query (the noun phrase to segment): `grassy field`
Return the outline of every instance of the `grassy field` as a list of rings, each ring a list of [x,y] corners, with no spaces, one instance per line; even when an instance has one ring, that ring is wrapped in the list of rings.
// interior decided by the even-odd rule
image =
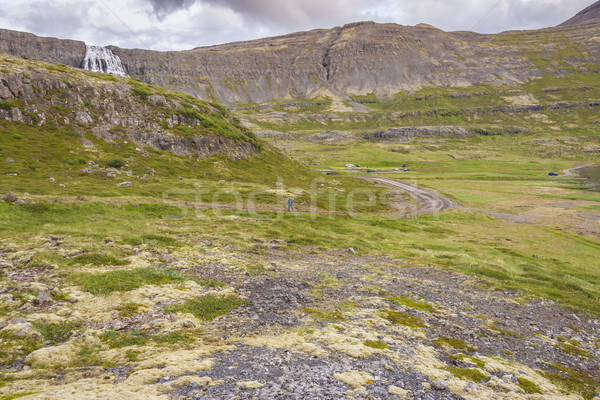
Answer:
[[[571,167],[599,161],[600,140],[596,134],[599,121],[593,104],[600,100],[600,81],[595,73],[574,73],[562,78],[550,75],[513,87],[477,86],[465,88],[427,88],[414,93],[399,93],[394,99],[380,99],[373,95],[354,97],[372,110],[368,114],[357,112],[336,112],[336,118],[331,119],[325,110],[314,110],[311,106],[281,109],[291,116],[288,122],[269,118],[269,111],[240,111],[241,115],[263,129],[284,132],[287,136],[268,140],[290,156],[318,169],[328,169],[343,176],[381,175],[433,189],[468,209],[435,216],[421,216],[415,221],[381,220],[369,216],[343,221],[345,234],[341,244],[333,241],[339,229],[327,228],[328,221],[319,222],[319,231],[329,232],[317,241],[300,242],[308,245],[355,246],[363,251],[390,254],[417,264],[452,269],[489,278],[496,285],[514,288],[597,314],[599,307],[595,304],[598,270],[589,257],[600,254],[600,231],[595,214],[582,216],[582,211],[596,212],[600,203],[600,194],[589,184],[595,181],[576,176],[548,176]],[[507,127],[523,127],[519,134],[486,135],[472,134],[466,137],[419,137],[411,139],[364,140],[361,133],[400,126],[447,126],[459,126],[472,131],[480,129],[492,131]],[[349,133],[340,140],[314,138],[315,133],[337,130]],[[354,170],[344,167],[348,163],[362,166]],[[409,171],[397,171],[406,163]],[[559,108],[555,104],[577,105]],[[314,117],[319,111],[323,118]]]
[[[481,391],[496,384],[498,372],[509,369],[492,366],[484,373],[486,362],[510,364],[519,348],[550,347],[545,356],[532,356],[537,370],[511,381],[527,394],[575,392],[591,400],[597,386],[591,369],[577,370],[598,347],[598,339],[573,325],[556,327],[562,336],[554,337],[551,329],[528,331],[542,321],[498,317],[512,306],[547,308],[558,319],[556,304],[580,314],[576,321],[593,324],[581,315],[600,318],[600,201],[596,168],[587,169],[584,175],[562,175],[562,170],[600,161],[597,108],[583,104],[551,111],[547,104],[597,101],[600,92],[598,79],[591,73],[562,78],[548,77],[510,88],[486,87],[427,89],[383,101],[374,95],[356,97],[372,109],[367,113],[341,113],[333,119],[326,103],[296,108],[275,104],[273,110],[288,113],[291,121],[271,121],[268,112],[241,110],[239,116],[259,128],[278,130],[284,137],[263,142],[237,123],[228,131],[226,112],[214,104],[210,119],[198,111],[208,106],[201,102],[175,111],[200,122],[195,133],[184,128],[174,134],[211,134],[255,144],[254,151],[240,158],[224,155],[201,158],[179,155],[122,139],[104,141],[83,126],[34,125],[0,121],[0,203],[0,322],[8,327],[0,335],[0,367],[0,391],[9,398],[60,388],[55,378],[77,383],[83,371],[93,377],[82,384],[117,391],[111,369],[128,371],[124,386],[149,391],[169,384],[170,377],[200,374],[212,368],[211,356],[247,339],[262,347],[266,343],[314,354],[316,335],[330,341],[331,350],[353,348],[352,358],[399,353],[397,345],[419,350],[409,369],[431,364],[426,376],[460,381],[459,393],[465,393],[463,380],[477,382]],[[361,178],[367,175],[396,179],[436,191],[460,207],[429,215],[406,215],[401,208],[411,203],[407,195]],[[468,135],[367,141],[362,132],[410,125],[454,125],[466,128]],[[155,92],[174,95],[131,80],[128,90],[144,101]],[[476,290],[485,310],[454,302],[454,295],[470,297]],[[502,343],[498,349],[482,350],[471,343],[474,337],[482,343]],[[320,132],[338,129],[345,139],[314,137]],[[545,105],[533,111],[506,109],[532,103]],[[294,198],[295,213],[285,211],[286,198]],[[501,134],[503,127],[519,127],[517,134]],[[246,337],[246,328],[257,322],[262,324]],[[387,329],[392,329],[399,342],[388,340]],[[558,385],[550,389],[539,373]],[[510,329],[527,330],[530,339]],[[427,346],[436,356],[422,356]],[[347,163],[360,164],[361,168],[346,168]],[[418,295],[424,287],[431,296]],[[14,105],[0,103],[4,111]],[[68,108],[55,110],[67,116]]]
[[[271,240],[283,240],[296,252],[352,247],[361,254],[384,254],[417,265],[448,269],[485,277],[494,286],[519,290],[526,294],[560,301],[568,307],[600,315],[598,268],[588,260],[600,250],[597,227],[575,223],[580,212],[596,212],[600,201],[597,191],[590,190],[580,177],[549,177],[548,172],[559,172],[578,162],[595,161],[595,156],[582,150],[600,145],[597,136],[588,134],[595,129],[597,115],[586,107],[571,110],[497,114],[439,116],[464,109],[505,107],[530,94],[536,102],[591,101],[599,96],[596,76],[574,75],[568,78],[546,77],[515,88],[475,87],[460,89],[425,89],[417,93],[403,93],[387,103],[368,95],[373,112],[363,122],[319,124],[301,118],[301,126],[262,124],[264,128],[305,131],[292,139],[272,141],[287,157],[268,145],[248,159],[235,160],[219,157],[197,160],[146,147],[141,150],[124,140],[109,143],[86,132],[82,135],[92,146],[81,146],[82,133],[50,125],[43,127],[7,122],[0,123],[0,183],[3,193],[11,192],[36,202],[17,205],[0,203],[2,241],[21,245],[55,235],[68,237],[88,252],[124,260],[136,245],[196,249],[204,238],[243,249]],[[436,125],[453,124],[468,127],[508,125],[525,127],[527,132],[516,135],[422,138],[399,141],[368,141],[359,139],[330,144],[303,138],[318,131],[350,127],[354,130],[395,126],[390,113],[418,111],[421,116],[403,118],[403,124]],[[400,195],[390,200],[390,191],[358,178],[368,168],[388,178],[396,178],[435,190],[468,209],[406,219],[394,212],[393,202],[408,200]],[[75,265],[84,265],[49,252],[39,252],[40,262],[58,263],[69,280]],[[530,220],[518,224],[481,211],[520,216]],[[293,196],[299,215],[284,214],[285,198]],[[345,171],[346,163],[362,164],[362,171]],[[339,175],[328,176],[313,169],[330,168]],[[118,244],[107,251],[101,244],[108,240]],[[132,187],[116,187],[122,181],[132,181]],[[407,162],[408,172],[395,171]],[[426,113],[433,108],[439,111],[433,116]]]
[[[118,260],[132,254],[132,243],[176,249],[202,250],[204,241],[214,241],[214,246],[228,245],[248,250],[256,244],[279,240],[285,241],[293,252],[320,251],[337,248],[353,248],[360,254],[385,254],[418,266],[430,266],[473,274],[487,278],[497,287],[517,289],[530,294],[560,301],[567,306],[600,316],[600,272],[589,257],[600,251],[600,241],[567,231],[556,230],[549,226],[520,224],[495,219],[476,212],[459,210],[438,215],[420,216],[409,220],[398,216],[361,214],[353,216],[327,215],[225,212],[216,215],[210,211],[191,210],[161,205],[121,205],[100,203],[74,204],[41,203],[34,205],[13,205],[2,203],[0,207],[2,240],[22,246],[50,236],[64,237],[89,253],[108,255]],[[38,262],[59,264],[68,276],[74,271],[72,262],[48,251],[40,252]],[[104,247],[105,242],[116,243],[109,250]]]

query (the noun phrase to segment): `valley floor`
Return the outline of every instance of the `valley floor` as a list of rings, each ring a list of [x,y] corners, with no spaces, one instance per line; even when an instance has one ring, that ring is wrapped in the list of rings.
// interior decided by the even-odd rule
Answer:
[[[163,286],[147,285],[129,292],[105,294],[100,298],[72,287],[65,300],[49,300],[26,306],[27,320],[39,325],[43,321],[82,321],[68,343],[35,351],[27,357],[27,368],[18,362],[6,369],[1,389],[4,396],[32,393],[24,398],[158,398],[291,398],[314,399],[322,398],[533,399],[567,399],[592,398],[599,375],[598,365],[600,326],[595,319],[565,310],[553,302],[527,298],[512,290],[496,290],[479,279],[431,268],[417,268],[384,256],[358,256],[338,251],[290,251],[284,241],[259,242],[250,252],[240,252],[220,246],[198,253],[174,253],[162,257],[173,270],[185,267],[186,273],[206,281],[228,282],[226,287],[203,287],[191,281]],[[188,313],[165,314],[165,306],[177,300],[209,295],[238,296],[250,302],[229,313],[208,321],[200,321]],[[52,291],[43,283],[52,280],[52,271],[28,268],[9,274],[9,279],[33,290]],[[133,257],[138,267],[162,256],[154,249],[148,248]],[[128,301],[140,306],[127,316],[120,313],[118,305]],[[12,331],[27,330],[27,324],[13,320]],[[157,341],[156,336],[171,333],[173,343]],[[252,273],[233,265],[254,265]],[[14,258],[14,254],[3,252],[3,263]],[[34,335],[30,330],[20,338]]]

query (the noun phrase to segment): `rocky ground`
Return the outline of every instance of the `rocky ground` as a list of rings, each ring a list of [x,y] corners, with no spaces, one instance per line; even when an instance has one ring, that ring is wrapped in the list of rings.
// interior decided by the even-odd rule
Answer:
[[[145,245],[136,248],[127,268],[151,266],[164,270],[179,271],[198,280],[167,284],[151,284],[127,291],[95,295],[65,281],[60,268],[28,261],[29,251],[3,241],[0,257],[5,278],[0,282],[4,312],[1,332],[3,364],[0,391],[2,398],[24,393],[28,399],[80,398],[265,399],[485,399],[591,399],[598,396],[600,341],[600,321],[562,308],[556,304],[489,287],[484,281],[436,269],[416,268],[386,257],[361,256],[350,251],[289,250],[285,242],[257,243],[245,252],[204,242],[205,250],[165,251]],[[187,313],[167,313],[168,306],[199,296],[236,296],[246,301],[233,311],[210,320]],[[72,324],[72,330],[61,338],[32,345],[49,324]],[[69,254],[69,242],[63,238],[46,238],[43,246],[57,254]],[[88,266],[84,271],[98,273],[121,268]],[[226,286],[209,287],[197,282],[220,281]],[[139,304],[129,313],[123,313],[123,304]]]

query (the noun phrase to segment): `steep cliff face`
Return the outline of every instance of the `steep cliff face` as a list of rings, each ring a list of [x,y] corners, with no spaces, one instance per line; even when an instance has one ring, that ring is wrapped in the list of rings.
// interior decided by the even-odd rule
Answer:
[[[58,38],[40,37],[29,33],[0,29],[0,52],[9,54],[26,59],[32,59],[61,64],[79,68],[82,64],[85,55],[86,49],[85,43],[81,41],[57,39]]]
[[[424,25],[409,27],[392,24],[376,24],[367,22],[347,25],[329,30],[319,30],[260,40],[196,49],[190,51],[165,53],[111,48],[122,59],[129,73],[147,82],[185,92],[201,98],[211,98],[229,105],[237,103],[256,103],[317,97],[323,95],[338,97],[362,95],[373,93],[380,97],[390,97],[402,91],[410,91],[428,86],[466,86],[474,84],[509,84],[528,81],[548,73],[559,75],[572,72],[587,71],[590,66],[600,63],[600,27],[596,25],[574,26],[522,32],[508,32],[496,35],[482,35],[469,32],[446,32]]]
[[[526,81],[549,73],[557,75],[594,70],[600,62],[600,24],[573,24],[534,31],[507,32],[495,35],[483,35],[470,32],[445,32],[427,25],[408,26],[363,22],[330,29],[296,33],[278,37],[200,48],[178,52],[161,52],[109,47],[123,62],[127,73],[145,82],[183,92],[199,98],[215,100],[227,105],[313,98],[321,96],[344,98],[372,93],[383,98],[429,86],[461,87],[476,84],[509,84]],[[36,37],[32,35],[2,30],[0,34],[0,51],[27,58],[34,58],[80,67],[85,51],[84,43]],[[597,4],[579,14],[587,20],[597,13]]]
[[[51,124],[57,128],[67,127],[81,134],[82,141],[90,133],[109,142],[126,140],[136,143],[142,148],[147,145],[159,150],[166,150],[178,155],[202,158],[219,155],[231,158],[242,158],[258,153],[261,146],[252,133],[242,126],[221,107],[184,95],[150,87],[138,81],[85,71],[64,66],[60,66],[5,56],[0,62],[0,119],[42,126]]]

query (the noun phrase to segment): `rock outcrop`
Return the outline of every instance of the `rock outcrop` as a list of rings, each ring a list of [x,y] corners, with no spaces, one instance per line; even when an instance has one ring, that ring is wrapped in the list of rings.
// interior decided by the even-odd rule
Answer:
[[[468,32],[445,32],[426,25],[412,27],[364,22],[331,29],[297,33],[279,37],[195,49],[190,51],[165,53],[111,48],[123,61],[129,73],[147,82],[187,93],[202,98],[212,98],[229,105],[240,103],[260,103],[330,96],[342,98],[373,93],[382,98],[428,86],[460,87],[475,84],[513,84],[527,81],[547,73],[565,74],[574,70],[583,71],[591,64],[600,62],[600,44],[594,39],[600,32],[599,26],[553,28],[538,31],[510,32],[494,35],[484,35]],[[582,50],[579,56],[565,59],[559,55],[566,47]],[[542,69],[535,63],[538,58],[549,60]]]
[[[48,37],[40,37],[33,34],[4,29],[0,29],[0,52],[27,59],[33,59],[53,63],[62,64],[78,68],[81,67],[86,51],[86,47],[85,43],[81,41],[60,39]]]
[[[203,158],[215,155],[222,155],[232,158],[243,158],[258,152],[260,144],[253,135],[221,107],[165,90],[153,89],[138,81],[85,71],[63,66],[21,60],[7,57],[0,61],[0,119],[38,125],[54,124],[57,128],[66,127],[78,133],[90,132],[106,141],[125,140],[134,142],[142,148],[146,145],[180,155]]]
[[[600,4],[596,3],[559,27],[530,31],[516,31],[490,35],[467,32],[446,32],[427,25],[408,26],[362,22],[329,29],[322,29],[257,40],[197,48],[188,51],[166,52],[109,47],[123,62],[128,74],[146,82],[192,95],[198,98],[214,100],[229,105],[278,101],[290,101],[327,96],[348,101],[350,96],[373,94],[380,98],[391,97],[402,91],[412,91],[427,86],[460,87],[476,84],[507,84],[522,83],[549,73],[560,75],[575,72],[589,72],[592,67],[600,63],[600,24],[582,24],[578,22],[596,20]],[[83,43],[38,37],[24,33],[0,30],[0,51],[27,58],[33,58],[80,67],[86,48]]]

